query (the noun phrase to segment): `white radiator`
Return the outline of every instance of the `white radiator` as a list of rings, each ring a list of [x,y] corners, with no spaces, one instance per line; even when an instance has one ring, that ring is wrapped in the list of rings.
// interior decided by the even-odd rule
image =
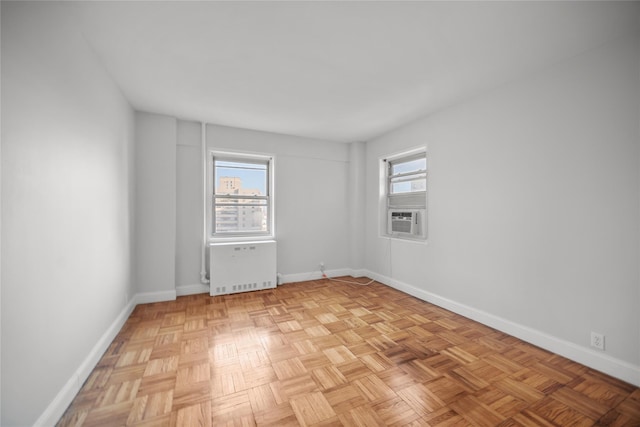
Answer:
[[[210,296],[229,294],[277,287],[276,241],[260,241],[258,242],[228,243],[219,243],[211,244],[209,261],[210,273]]]

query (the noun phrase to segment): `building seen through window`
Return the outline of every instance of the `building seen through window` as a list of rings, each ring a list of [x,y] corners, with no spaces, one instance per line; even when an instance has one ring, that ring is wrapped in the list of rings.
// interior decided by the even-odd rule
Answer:
[[[257,205],[255,199],[236,198],[226,199],[226,204],[219,203],[216,209],[216,232],[220,233],[229,232],[242,232],[253,231],[262,232],[267,231],[267,208],[266,204],[258,202]],[[234,177],[224,176],[219,178],[219,182],[216,191],[216,195],[260,196],[264,196],[259,189],[253,188],[244,188],[241,177]]]

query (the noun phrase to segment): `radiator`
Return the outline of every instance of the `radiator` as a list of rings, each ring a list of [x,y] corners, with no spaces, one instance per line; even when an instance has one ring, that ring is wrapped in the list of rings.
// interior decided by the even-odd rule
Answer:
[[[275,288],[277,284],[276,241],[261,241],[259,242],[227,243],[216,243],[210,245],[209,267],[210,275],[210,296],[229,294],[264,289]]]

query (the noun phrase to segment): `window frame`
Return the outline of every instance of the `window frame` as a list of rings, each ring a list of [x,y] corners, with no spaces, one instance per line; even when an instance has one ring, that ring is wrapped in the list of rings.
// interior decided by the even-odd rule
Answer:
[[[270,154],[214,150],[208,150],[207,195],[207,234],[209,242],[264,240],[274,239],[275,231],[274,164],[274,156]],[[266,165],[266,195],[229,195],[215,194],[217,177],[215,171],[217,161],[222,161]],[[266,231],[250,231],[220,232],[216,231],[216,206],[221,206],[220,203],[216,203],[216,199],[265,201],[267,216]],[[232,206],[235,204],[231,203],[225,206]],[[257,204],[252,206],[261,206]]]

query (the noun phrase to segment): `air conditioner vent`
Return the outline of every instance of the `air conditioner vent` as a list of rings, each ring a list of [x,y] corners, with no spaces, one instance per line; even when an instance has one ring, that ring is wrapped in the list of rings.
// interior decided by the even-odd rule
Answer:
[[[406,209],[390,209],[388,216],[388,227],[387,232],[391,235],[421,236],[423,228],[423,220],[422,216],[425,215],[424,210],[420,210],[414,209],[410,210]]]

